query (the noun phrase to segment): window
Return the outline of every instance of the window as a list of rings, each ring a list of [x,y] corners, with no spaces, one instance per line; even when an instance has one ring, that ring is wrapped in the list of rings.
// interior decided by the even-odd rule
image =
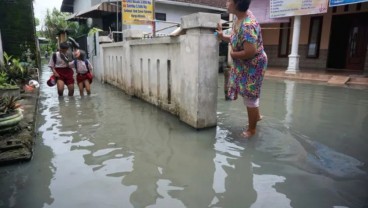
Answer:
[[[360,11],[362,6],[362,3],[358,3],[356,6],[356,11]]]
[[[155,19],[158,20],[162,21],[166,21],[166,14],[164,13],[155,13]]]
[[[280,57],[287,57],[290,51],[289,52],[289,47],[290,29],[290,22],[288,23],[281,23],[280,26],[279,40],[278,55]]]
[[[344,8],[344,12],[348,12],[349,10],[349,5],[345,5]]]
[[[309,38],[308,45],[307,58],[318,58],[319,56],[320,41],[321,37],[322,27],[323,17],[321,16],[317,16],[319,17],[312,17],[310,23]]]

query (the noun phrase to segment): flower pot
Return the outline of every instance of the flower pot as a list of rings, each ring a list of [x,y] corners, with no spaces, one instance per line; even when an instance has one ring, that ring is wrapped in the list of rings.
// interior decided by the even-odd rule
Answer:
[[[15,110],[17,111],[8,114],[0,115],[0,133],[13,130],[18,126],[19,122],[23,119],[23,115],[21,111],[19,110]]]
[[[17,87],[0,87],[0,97],[9,96],[20,97],[20,88],[16,86]]]

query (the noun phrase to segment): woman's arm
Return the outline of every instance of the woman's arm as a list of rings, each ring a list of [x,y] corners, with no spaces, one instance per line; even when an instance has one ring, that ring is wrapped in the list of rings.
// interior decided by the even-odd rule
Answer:
[[[226,42],[230,42],[230,35],[225,35],[223,32],[221,23],[218,23],[218,26],[216,31],[219,38],[224,41]]]
[[[240,51],[231,51],[230,54],[233,59],[250,59],[254,57],[256,55],[257,51],[255,44],[245,41],[243,45],[243,47],[244,49]]]

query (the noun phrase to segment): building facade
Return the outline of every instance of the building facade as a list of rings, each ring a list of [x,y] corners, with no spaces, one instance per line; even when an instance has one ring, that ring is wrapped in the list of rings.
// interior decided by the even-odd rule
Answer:
[[[148,33],[152,32],[152,25],[126,25],[122,24],[121,13],[121,1],[97,0],[63,0],[61,8],[61,12],[69,12],[73,14],[70,20],[82,21],[86,21],[87,18],[92,18],[93,26],[100,28],[105,31],[121,31],[127,29],[135,29],[144,31]],[[159,33],[168,34],[176,29],[175,25],[180,25],[180,17],[190,14],[199,12],[214,13],[225,13],[226,11],[225,7],[226,1],[216,0],[201,0],[197,1],[193,0],[155,0],[155,20],[158,20],[155,25],[156,29]]]
[[[367,51],[368,35],[368,2],[353,4],[334,7],[330,7],[326,13],[322,14],[301,16],[301,23],[299,45],[299,64],[300,68],[304,68],[322,70],[337,70],[359,74],[368,73],[368,55]],[[293,22],[296,17],[291,17],[289,23],[269,24],[262,25],[263,34],[265,49],[269,57],[269,66],[285,68],[288,67],[288,61],[291,48],[293,32]]]

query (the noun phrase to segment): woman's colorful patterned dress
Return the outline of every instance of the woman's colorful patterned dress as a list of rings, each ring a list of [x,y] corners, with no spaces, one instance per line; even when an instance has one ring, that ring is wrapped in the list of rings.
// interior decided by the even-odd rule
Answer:
[[[233,65],[230,72],[229,83],[228,97],[233,100],[236,100],[239,94],[242,96],[247,96],[248,98],[255,99],[260,97],[261,87],[264,75],[267,65],[267,56],[264,50],[262,37],[261,32],[261,28],[255,17],[249,9],[247,12],[247,17],[243,20],[238,29],[237,30],[234,23],[230,40],[231,45],[235,51],[239,51],[243,50],[244,41],[254,44],[256,47],[257,53],[254,58],[250,59],[242,60],[237,59],[233,60]]]

